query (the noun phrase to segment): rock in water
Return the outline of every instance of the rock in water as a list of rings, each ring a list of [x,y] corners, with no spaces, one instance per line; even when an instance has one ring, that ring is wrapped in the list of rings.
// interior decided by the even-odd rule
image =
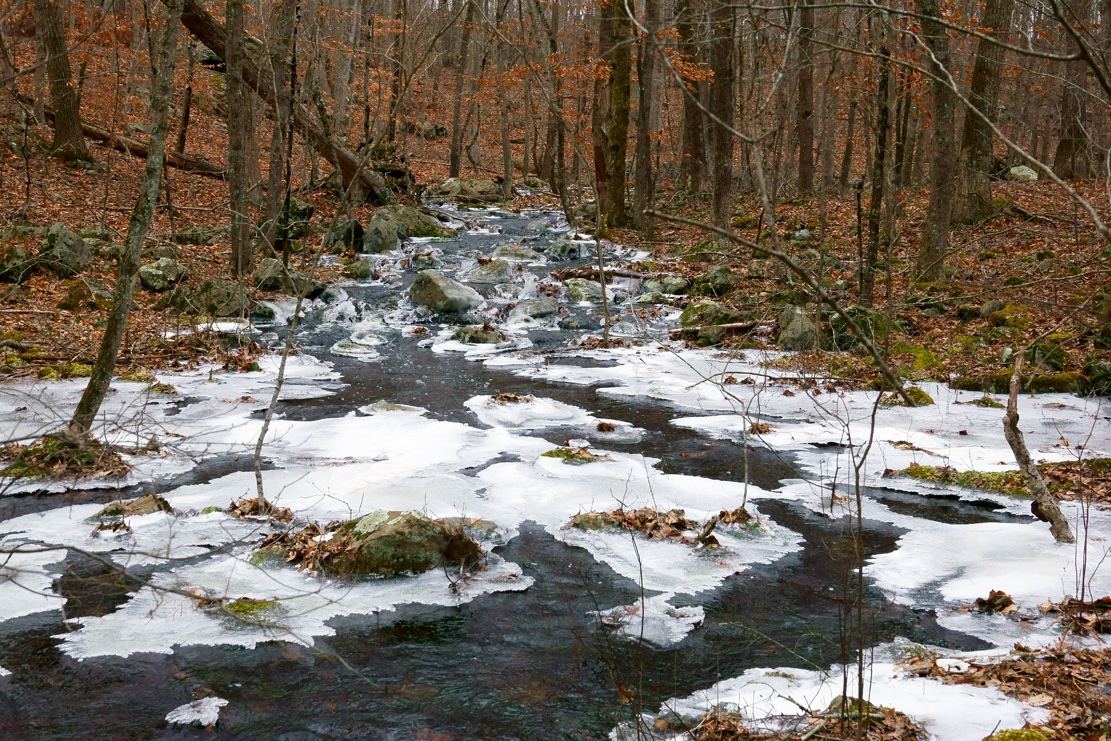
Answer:
[[[81,272],[91,256],[91,251],[82,238],[60,223],[54,223],[47,231],[43,242],[38,252],[38,256],[44,261],[50,270],[61,277],[71,277]]]
[[[376,575],[389,577],[410,573],[419,573],[442,566],[448,560],[447,553],[451,551],[452,561],[478,561],[482,552],[478,545],[461,532],[452,534],[443,524],[434,521],[419,512],[377,511],[345,524],[333,535],[333,540],[344,545],[342,549],[329,548],[334,554],[321,564],[326,572],[343,575]],[[466,548],[463,541],[469,542],[472,547]]]
[[[409,294],[414,303],[435,312],[444,313],[464,313],[479,306],[483,300],[480,294],[469,287],[447,277],[435,270],[425,270],[420,272],[410,288]]]
[[[484,264],[479,266],[468,273],[465,277],[469,282],[483,284],[495,284],[507,282],[511,280],[511,274],[509,262],[503,259],[494,259]]]
[[[384,206],[377,210],[371,220],[369,228],[373,229],[376,223],[393,227],[397,236],[402,239],[418,237],[445,238],[455,236],[455,232],[442,226],[436,218],[416,209],[403,206]]]

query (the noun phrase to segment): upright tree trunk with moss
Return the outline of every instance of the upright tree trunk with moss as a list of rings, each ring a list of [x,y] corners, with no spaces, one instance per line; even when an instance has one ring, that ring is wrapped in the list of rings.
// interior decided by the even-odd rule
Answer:
[[[156,209],[169,129],[169,109],[173,86],[173,76],[177,61],[177,47],[182,10],[182,0],[165,0],[168,13],[158,43],[152,47],[157,58],[151,60],[152,80],[150,97],[151,123],[150,145],[139,193],[131,215],[124,249],[119,259],[118,279],[111,308],[92,374],[69,424],[69,434],[81,438],[89,433],[108,390],[126,329],[140,263],[141,250]]]
[[[650,229],[651,220],[644,213],[652,207],[655,195],[655,176],[653,170],[652,142],[655,129],[657,106],[656,98],[658,41],[657,34],[660,22],[660,0],[644,0],[644,31],[638,47],[638,79],[639,101],[637,114],[634,184],[634,224],[642,230]]]
[[[599,199],[598,210],[599,227],[604,231],[609,228],[625,226],[627,219],[625,204],[625,170],[631,99],[631,53],[630,49],[631,21],[621,0],[607,0],[599,9],[598,51],[602,66],[595,77],[593,118],[594,162]]]
[[[271,256],[280,248],[278,230],[280,214],[284,200],[283,176],[286,169],[286,154],[289,147],[288,139],[292,136],[291,120],[292,82],[295,73],[291,68],[291,47],[295,22],[296,0],[280,0],[271,28],[273,41],[268,47],[268,67],[265,73],[270,75],[270,87],[274,95],[272,128],[262,232],[260,240],[264,256]]]
[[[710,147],[713,225],[725,229],[729,228],[732,210],[732,189],[734,136],[731,130],[734,123],[734,31],[735,13],[734,6],[725,0],[711,0],[709,62],[713,77],[709,87],[708,103],[709,125],[708,136]]]
[[[950,53],[947,31],[942,22],[939,0],[918,0],[918,10],[922,17],[923,39],[929,52],[928,68],[931,72],[931,113],[933,133],[929,204],[917,258],[917,269],[920,277],[926,280],[939,280],[944,274],[944,259],[949,247],[949,236],[957,162],[957,153],[954,132],[955,95],[949,84],[950,66]]]
[[[49,152],[54,156],[65,161],[90,159],[81,126],[79,95],[72,82],[72,75],[64,29],[64,12],[56,0],[34,0],[34,9],[37,33],[40,37],[46,59],[46,69],[50,87],[51,106],[54,114],[54,138]]]
[[[231,271],[234,276],[241,279],[249,275],[252,262],[248,205],[248,166],[247,162],[249,127],[253,127],[247,97],[249,92],[243,80],[243,47],[245,31],[243,0],[226,0],[226,21],[228,32],[226,88],[227,98],[228,168],[229,195],[231,218]]]
[[[970,110],[966,114],[962,133],[957,184],[952,217],[953,223],[968,224],[977,223],[991,216],[995,211],[991,191],[990,176],[993,159],[993,135],[990,125],[979,115]],[[970,103],[984,116],[992,121],[996,120],[1005,49],[993,40],[981,38],[978,43],[968,98]],[[1007,0],[986,0],[984,15],[981,25],[985,33],[1000,41],[1006,40],[1011,23],[1013,4]]]
[[[883,18],[879,32],[880,39],[876,49],[880,69],[877,83],[876,118],[874,133],[874,152],[872,156],[871,183],[871,193],[867,217],[868,227],[867,249],[860,266],[860,305],[871,308],[874,301],[875,267],[878,257],[881,224],[886,182],[886,167],[891,129],[890,100],[891,66],[887,36],[887,21]]]

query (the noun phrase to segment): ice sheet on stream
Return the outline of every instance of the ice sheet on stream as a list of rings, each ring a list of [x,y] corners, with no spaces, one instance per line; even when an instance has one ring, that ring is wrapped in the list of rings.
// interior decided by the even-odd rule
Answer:
[[[618,360],[617,367],[583,367],[567,364],[540,365],[521,359],[503,358],[490,360],[521,375],[576,384],[606,384],[597,393],[659,399],[706,415],[677,417],[671,423],[720,438],[789,454],[808,479],[786,482],[773,492],[751,491],[750,498],[792,499],[828,516],[848,513],[843,499],[831,499],[831,491],[845,497],[854,454],[867,442],[875,393],[835,391],[812,395],[759,364],[765,357],[731,358],[706,352],[634,349],[577,353],[585,360]],[[1059,635],[1048,618],[1039,618],[1038,603],[1077,593],[1082,582],[1089,597],[1111,593],[1111,566],[1103,562],[1111,549],[1111,512],[1096,508],[1085,514],[1077,504],[1065,502],[1061,506],[1079,532],[1083,514],[1087,518],[1088,573],[1080,575],[1081,547],[1054,543],[1046,525],[1031,519],[1027,522],[951,524],[900,514],[866,495],[863,516],[906,529],[893,552],[871,557],[867,572],[891,599],[910,606],[935,610],[941,624],[1008,648],[1016,639],[1031,645],[1050,643]],[[969,403],[984,394],[953,391],[938,384],[921,384],[938,404],[921,408],[878,407],[874,441],[864,469],[865,485],[988,501],[1013,514],[1029,515],[1028,501],[882,475],[886,469],[900,469],[918,463],[988,471],[1013,469],[1017,464],[1002,435],[1002,410]],[[1111,430],[1105,401],[1062,394],[1020,396],[1020,424],[1035,460],[1061,461],[1106,456],[1111,450]],[[958,610],[998,588],[1012,594],[1028,621]],[[770,430],[753,432],[752,422],[770,423]]]
[[[947,741],[980,741],[998,730],[1020,728],[1026,723],[1041,724],[1048,719],[1048,711],[1008,697],[994,688],[946,684],[934,679],[911,676],[890,660],[879,660],[866,666],[867,700],[875,705],[898,709],[923,726],[932,738]],[[760,668],[748,670],[739,677],[724,680],[684,698],[674,698],[662,704],[658,715],[674,723],[678,718],[691,727],[710,709],[717,707],[742,715],[750,731],[780,731],[783,717],[798,717],[801,705],[813,712],[821,712],[843,693],[844,674],[839,666],[823,672],[794,668]],[[638,728],[620,727],[609,736],[615,741],[630,741],[634,739],[669,739],[673,741],[691,741],[686,733],[662,732],[654,727],[655,716],[646,715]],[[857,673],[849,669],[849,695],[856,695]]]

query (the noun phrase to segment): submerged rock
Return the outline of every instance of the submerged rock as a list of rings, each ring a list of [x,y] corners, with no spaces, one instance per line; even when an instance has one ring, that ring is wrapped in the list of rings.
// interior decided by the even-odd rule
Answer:
[[[464,313],[481,305],[483,299],[475,290],[452,279],[435,270],[425,270],[420,272],[410,288],[410,297],[417,305],[438,313]]]
[[[461,342],[469,344],[496,344],[507,341],[509,338],[507,334],[488,325],[468,327],[460,328],[454,332],[452,339]]]

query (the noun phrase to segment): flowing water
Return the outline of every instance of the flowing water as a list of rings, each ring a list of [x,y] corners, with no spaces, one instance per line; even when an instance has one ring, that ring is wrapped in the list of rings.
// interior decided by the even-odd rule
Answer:
[[[856,551],[848,527],[789,501],[763,500],[762,514],[804,537],[802,550],[728,578],[720,588],[676,601],[705,609],[705,622],[677,645],[662,649],[624,640],[598,625],[591,612],[634,602],[641,596],[640,586],[530,523],[497,552],[536,580],[523,592],[493,593],[454,608],[411,605],[377,615],[351,615],[331,621],[337,635],[318,639],[317,650],[277,641],[250,650],[218,646],[188,646],[169,654],[75,660],[58,652],[55,635],[67,629],[58,613],[41,613],[0,624],[0,664],[14,674],[0,683],[0,738],[57,739],[249,738],[254,739],[603,739],[617,723],[755,666],[823,668],[842,660]],[[420,345],[420,337],[389,336],[376,363],[328,355],[328,348],[345,334],[343,323],[321,322],[322,307],[303,333],[304,349],[333,362],[345,385],[336,393],[320,399],[282,403],[280,412],[290,419],[337,418],[379,398],[424,407],[435,418],[478,424],[462,402],[477,395],[508,392],[554,398],[600,417],[625,421],[645,431],[639,440],[606,446],[659,459],[660,470],[729,481],[746,480],[768,490],[797,474],[791,458],[755,448],[745,457],[737,444],[670,425],[670,419],[691,414],[650,399],[606,396],[594,387],[543,383]],[[56,588],[69,599],[65,617],[108,614],[128,598],[148,571],[123,577],[99,563],[71,556],[59,572]],[[897,606],[869,587],[864,642],[873,645],[899,637],[969,650],[985,644],[939,627],[931,614]],[[877,490],[866,493],[901,513],[946,522],[1012,521],[990,505]],[[230,700],[214,732],[166,726],[165,710],[192,700],[197,689]],[[530,218],[498,218],[502,234],[471,235],[436,245],[448,264],[488,250],[495,242],[525,234]],[[10,498],[3,503],[2,518],[64,505],[112,498],[98,491]],[[416,274],[411,269],[395,275],[391,285],[371,284],[346,287],[354,306],[371,307],[390,301]],[[249,461],[216,456],[182,478],[158,485],[162,490],[248,468]],[[891,551],[901,531],[888,524],[864,521],[864,556]],[[574,331],[533,332],[534,349],[551,349],[536,362],[585,362],[559,353]],[[597,312],[575,308],[583,324],[596,324]],[[542,434],[561,444],[569,431],[551,428]]]

